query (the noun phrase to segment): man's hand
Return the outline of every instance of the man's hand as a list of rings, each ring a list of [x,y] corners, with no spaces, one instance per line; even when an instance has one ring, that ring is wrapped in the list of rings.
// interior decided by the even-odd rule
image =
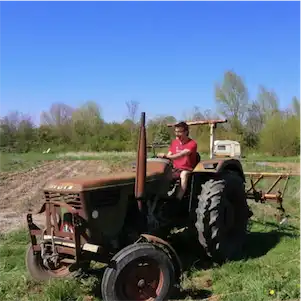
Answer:
[[[161,158],[165,158],[167,156],[163,153],[159,153],[158,152],[157,157]]]

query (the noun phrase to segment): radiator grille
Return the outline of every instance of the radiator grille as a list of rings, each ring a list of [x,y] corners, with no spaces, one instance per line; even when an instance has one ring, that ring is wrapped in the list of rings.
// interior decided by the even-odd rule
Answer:
[[[78,210],[83,208],[81,203],[79,194],[75,193],[63,193],[49,192],[45,192],[45,196],[47,201],[57,201],[64,202],[68,204]]]

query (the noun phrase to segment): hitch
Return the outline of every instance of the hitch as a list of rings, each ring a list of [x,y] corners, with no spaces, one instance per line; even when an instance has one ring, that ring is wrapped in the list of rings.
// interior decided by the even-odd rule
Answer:
[[[59,255],[56,249],[55,243],[54,240],[54,228],[52,225],[51,230],[51,248],[47,247],[46,246],[45,242],[43,239],[40,245],[41,249],[41,257],[43,261],[43,263],[48,269],[52,269],[52,267],[48,264],[53,264],[53,267],[56,268],[58,267],[58,259]],[[46,229],[43,232],[43,236],[45,235]]]

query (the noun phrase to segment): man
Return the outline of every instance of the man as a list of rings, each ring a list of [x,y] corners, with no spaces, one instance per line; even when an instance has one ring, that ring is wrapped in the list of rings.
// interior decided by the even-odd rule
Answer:
[[[175,125],[175,134],[176,138],[172,141],[167,154],[162,153],[158,154],[158,157],[167,158],[173,161],[174,173],[175,177],[180,177],[180,187],[178,192],[176,196],[177,199],[181,200],[187,188],[188,180],[189,175],[194,168],[197,162],[197,143],[193,139],[189,138],[189,130],[188,126],[185,122],[181,122]]]

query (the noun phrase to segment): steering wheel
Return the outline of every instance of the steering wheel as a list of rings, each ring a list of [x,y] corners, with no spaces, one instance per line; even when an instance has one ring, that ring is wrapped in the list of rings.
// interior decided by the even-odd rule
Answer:
[[[170,164],[172,161],[173,160],[165,157],[161,158],[163,157],[159,157],[156,155],[154,155],[150,158],[155,158],[168,160]]]

